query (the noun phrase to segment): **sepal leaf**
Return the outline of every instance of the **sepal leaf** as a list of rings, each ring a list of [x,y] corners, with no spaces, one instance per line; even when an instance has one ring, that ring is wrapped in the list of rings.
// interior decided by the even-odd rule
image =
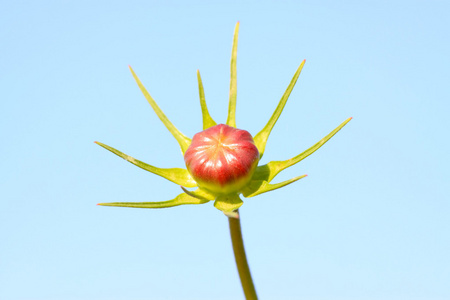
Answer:
[[[254,138],[255,144],[259,151],[261,157],[263,156],[265,149],[266,144],[270,134],[274,126],[282,112],[289,97],[297,81],[300,74],[305,63],[305,60],[303,60],[294,75],[292,79],[285,92],[281,98],[274,112],[268,122],[265,126]]]
[[[295,177],[289,180],[284,181],[276,184],[271,184],[268,182],[264,180],[252,180],[248,186],[242,191],[242,193],[246,198],[253,197],[260,194],[271,191],[276,189],[281,188],[307,176],[306,174],[304,175]]]
[[[185,188],[186,187],[181,186],[182,190],[187,194],[192,197],[197,198],[201,200],[210,201],[215,199],[215,196],[212,194],[203,189],[198,189],[194,191],[190,191]]]
[[[236,127],[236,122],[235,118],[236,108],[237,86],[237,69],[236,65],[237,59],[238,34],[239,30],[239,22],[237,22],[234,33],[231,59],[230,68],[230,83],[229,100],[228,115],[227,119],[226,124],[233,127]]]
[[[128,155],[123,153],[116,149],[105,144],[98,142],[94,142],[104,148],[124,159],[129,162],[143,169],[152,173],[160,176],[179,185],[187,187],[198,187],[195,181],[186,169],[176,168],[158,168],[136,159]]]
[[[207,201],[192,197],[184,193],[182,193],[173,199],[168,201],[154,202],[120,202],[104,203],[100,203],[97,205],[106,206],[124,207],[137,208],[164,208],[177,206],[181,205],[196,204],[204,204],[210,201]]]
[[[243,202],[237,194],[229,194],[227,195],[221,195],[217,197],[215,203],[214,202],[214,207],[224,212],[231,212],[238,209],[241,205],[242,206]]]
[[[342,123],[336,128],[318,142],[312,146],[308,149],[296,156],[290,159],[283,161],[272,161],[265,165],[259,166],[256,169],[253,175],[252,180],[265,180],[269,182],[280,172],[285,169],[299,162],[307,157],[316,151],[321,147],[349,122],[353,118],[349,118]]]
[[[148,92],[135,73],[133,69],[129,66],[131,72],[141,91],[159,118],[179,143],[183,155],[191,143],[191,139],[187,137],[183,134],[173,125],[160,108]]]
[[[202,81],[199,70],[197,70],[197,75],[199,91],[200,105],[201,105],[203,124],[203,130],[205,130],[213,126],[217,125],[217,124],[212,118],[209,113],[206,103],[205,99],[205,95]]]

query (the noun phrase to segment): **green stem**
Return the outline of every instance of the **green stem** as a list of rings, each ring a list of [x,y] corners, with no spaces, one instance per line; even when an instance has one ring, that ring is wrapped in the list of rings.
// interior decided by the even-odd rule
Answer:
[[[251,275],[245,252],[240,222],[239,218],[228,217],[231,238],[237,267],[245,297],[248,300],[256,300],[258,299]]]

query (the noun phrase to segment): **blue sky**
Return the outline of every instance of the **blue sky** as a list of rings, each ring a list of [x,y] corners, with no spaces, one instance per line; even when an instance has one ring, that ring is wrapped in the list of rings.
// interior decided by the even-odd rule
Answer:
[[[300,62],[306,58],[306,65],[282,115],[270,137],[262,162],[291,158],[316,142],[348,117],[355,117],[348,125],[316,153],[276,178],[280,181],[306,173],[310,176],[286,188],[246,200],[241,210],[243,233],[254,281],[261,299],[450,299],[450,235],[448,183],[450,48],[449,2],[443,1],[192,1],[4,1],[0,3],[0,133],[1,141],[0,184],[0,300],[45,300],[243,299],[230,243],[226,218],[210,204],[155,210],[97,207],[97,202],[170,200],[182,191],[178,186],[133,166],[94,144],[96,139],[151,164],[162,167],[185,167],[177,144],[152,111],[127,69],[131,65],[165,113],[180,130],[190,137],[202,129],[195,70],[200,69],[211,114],[219,122],[226,122],[232,30],[239,20],[237,126],[255,135],[269,118]]]

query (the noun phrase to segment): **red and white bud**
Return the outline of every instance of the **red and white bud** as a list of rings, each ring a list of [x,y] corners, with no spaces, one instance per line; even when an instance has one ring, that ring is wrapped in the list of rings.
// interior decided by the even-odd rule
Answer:
[[[218,124],[194,135],[191,144],[185,152],[184,159],[188,170],[199,186],[217,194],[228,194],[240,192],[243,187],[249,182],[259,161],[259,152],[250,133],[224,124]]]

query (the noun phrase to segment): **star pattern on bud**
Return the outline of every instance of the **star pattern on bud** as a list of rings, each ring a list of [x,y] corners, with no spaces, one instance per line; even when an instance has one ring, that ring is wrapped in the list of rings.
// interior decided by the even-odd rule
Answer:
[[[237,217],[237,210],[243,203],[239,195],[248,198],[286,186],[307,176],[303,175],[278,183],[272,183],[273,179],[282,171],[306,158],[320,148],[353,118],[349,118],[311,147],[291,159],[280,161],[272,161],[263,165],[257,165],[264,153],[267,141],[274,126],[281,114],[303,68],[305,60],[299,66],[274,112],[262,130],[253,137],[245,130],[237,129],[235,120],[237,85],[236,74],[237,43],[238,39],[239,23],[237,23],[234,33],[231,60],[231,71],[228,115],[226,124],[217,124],[210,115],[206,103],[203,85],[199,71],[197,73],[200,101],[203,123],[203,130],[195,135],[192,140],[180,132],[170,121],[155,102],[130,66],[130,70],[140,89],[158,117],[178,142],[184,157],[187,169],[177,168],[159,168],[136,159],[114,148],[99,142],[95,143],[133,164],[145,170],[162,177],[180,186],[183,192],[171,200],[156,202],[123,202],[101,203],[97,205],[108,206],[143,208],[161,208],[192,204],[203,204],[214,200],[214,206],[228,216]],[[197,188],[191,191],[186,188]]]

